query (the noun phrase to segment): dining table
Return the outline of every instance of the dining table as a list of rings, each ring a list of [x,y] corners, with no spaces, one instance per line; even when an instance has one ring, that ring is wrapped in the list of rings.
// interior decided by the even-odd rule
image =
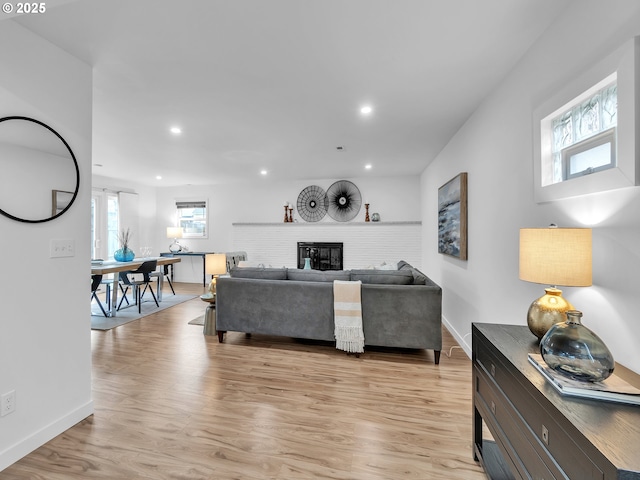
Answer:
[[[143,258],[137,258],[131,261],[125,262],[119,262],[114,260],[92,261],[91,266],[91,275],[99,275],[114,274],[114,283],[111,289],[111,307],[107,312],[107,316],[112,317],[117,316],[118,284],[119,273],[122,272],[136,270],[144,261],[156,260],[158,266],[172,265],[181,261],[179,257],[147,257]],[[164,274],[158,276],[158,290],[157,295],[158,301],[162,301],[162,289],[164,281]]]

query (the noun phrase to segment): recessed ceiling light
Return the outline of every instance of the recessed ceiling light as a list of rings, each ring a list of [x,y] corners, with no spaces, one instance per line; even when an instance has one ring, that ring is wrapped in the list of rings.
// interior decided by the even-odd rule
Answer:
[[[182,132],[181,128],[176,126],[172,127],[171,126],[170,132],[174,134],[181,134]]]
[[[158,175],[154,178],[156,178],[156,180],[161,180],[162,178],[162,176]]]
[[[372,113],[373,109],[371,106],[367,105],[361,107],[360,112],[363,115],[368,115]]]
[[[365,169],[370,170],[372,167],[372,165],[370,164],[366,164],[365,167]]]
[[[267,175],[268,171],[267,173],[267,170],[261,170],[261,175]]]

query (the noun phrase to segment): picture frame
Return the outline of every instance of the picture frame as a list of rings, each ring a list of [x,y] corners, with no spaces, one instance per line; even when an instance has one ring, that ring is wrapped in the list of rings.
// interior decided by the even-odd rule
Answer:
[[[467,188],[468,176],[467,172],[462,172],[447,182],[438,189],[438,252],[447,255],[455,257],[461,260],[467,260],[468,256],[467,240],[467,199],[468,193]]]
[[[73,198],[74,194],[73,192],[64,191],[58,190],[52,190],[52,216],[55,216],[61,213],[69,205]]]

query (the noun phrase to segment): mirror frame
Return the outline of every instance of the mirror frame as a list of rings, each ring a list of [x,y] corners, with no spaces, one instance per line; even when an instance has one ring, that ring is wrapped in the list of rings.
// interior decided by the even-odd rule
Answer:
[[[41,223],[49,221],[59,217],[69,210],[69,209],[76,199],[79,189],[80,183],[80,174],[78,162],[71,148],[61,135],[48,125],[38,120],[29,117],[19,116],[9,116],[7,117],[0,118],[0,123],[11,120],[19,120],[28,121],[39,125],[45,128],[55,135],[65,146],[70,154],[74,164],[76,175],[75,189],[72,193],[72,197],[66,207],[58,213],[46,218],[33,220],[21,218],[11,214],[1,208],[0,209],[0,214],[17,221],[28,223]]]

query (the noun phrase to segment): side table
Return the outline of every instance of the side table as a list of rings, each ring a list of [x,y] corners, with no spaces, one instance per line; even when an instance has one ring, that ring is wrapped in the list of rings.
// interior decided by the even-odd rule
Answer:
[[[217,335],[216,326],[216,321],[215,314],[216,316],[215,305],[216,299],[215,294],[211,294],[210,292],[200,296],[200,299],[208,303],[205,314],[204,320],[203,335]]]

